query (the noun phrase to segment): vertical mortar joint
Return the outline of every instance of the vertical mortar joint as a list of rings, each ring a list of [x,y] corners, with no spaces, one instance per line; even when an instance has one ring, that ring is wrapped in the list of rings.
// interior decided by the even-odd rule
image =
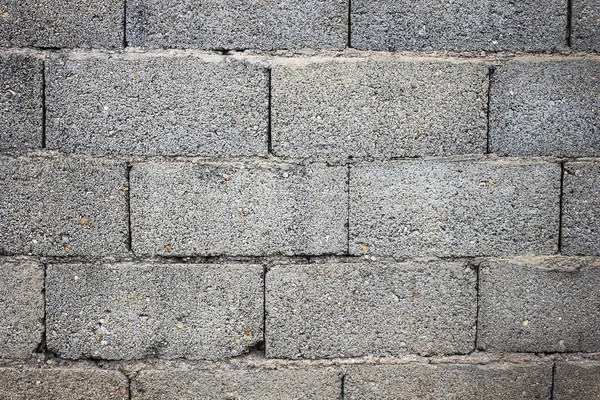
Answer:
[[[555,385],[556,365],[556,361],[553,362],[552,371],[551,383],[550,387],[549,400],[554,400],[555,394]]]
[[[42,81],[42,90],[41,94],[42,106],[42,117],[41,140],[41,148],[44,149],[46,148],[46,128],[47,120],[46,113],[47,115],[46,100],[46,60],[42,60],[42,65],[41,75]]]
[[[267,145],[268,155],[273,155],[272,148],[272,68],[268,68],[266,72],[268,88],[268,95],[267,126]]]
[[[341,387],[340,399],[343,400],[345,399],[345,386],[346,372],[345,370],[341,376]]]
[[[123,23],[122,21],[123,27],[123,35],[122,42],[123,48],[124,48],[128,47],[127,34],[127,0],[123,0]]]
[[[129,252],[133,252],[132,245],[132,235],[131,202],[131,180],[130,176],[132,167],[132,165],[128,163],[126,165],[126,174],[127,188],[125,198],[126,198],[127,220],[127,248]]]
[[[567,0],[567,11],[566,32],[566,43],[567,47],[571,48],[572,44],[572,0]]]
[[[488,70],[488,80],[487,99],[486,120],[487,118],[486,139],[486,154],[491,154],[490,147],[490,143],[491,121],[490,117],[491,113],[491,91],[492,87],[493,75],[495,71],[495,66],[490,66]]]
[[[562,229],[563,211],[564,185],[565,163],[564,161],[561,161],[560,166],[561,169],[560,174],[560,183],[559,204],[558,227],[558,237],[557,250],[557,254],[562,254]]]
[[[347,24],[347,48],[352,48],[351,39],[351,24],[352,4],[352,0],[348,0],[348,5]]]

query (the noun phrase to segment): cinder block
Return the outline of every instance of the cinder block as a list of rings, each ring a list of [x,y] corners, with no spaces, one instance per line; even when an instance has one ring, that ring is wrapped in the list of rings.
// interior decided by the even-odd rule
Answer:
[[[468,51],[486,50],[491,51],[514,51],[518,50],[533,51],[562,49],[566,47],[567,0],[535,0],[517,1],[461,0],[448,2],[424,0],[352,0],[351,23],[351,46],[360,49],[387,50],[445,50]]]
[[[43,80],[42,75],[43,65],[41,60],[21,55],[1,55],[0,60],[0,151],[15,150],[23,150],[41,147],[42,143],[42,129],[43,119],[42,90]],[[2,22],[0,16],[0,27]]]
[[[572,20],[571,47],[576,50],[596,52],[600,52],[600,0],[572,0]]]
[[[44,284],[44,270],[42,265],[34,262],[13,262],[0,259],[0,319],[0,358],[25,358],[30,356],[36,349],[42,338],[44,328],[43,324],[44,312],[44,298],[43,294]]]
[[[582,361],[580,362],[559,362],[556,364],[555,381],[555,387],[553,399],[558,400],[600,400],[600,362]]]
[[[131,172],[131,197],[133,250],[137,254],[153,254],[179,256],[188,255],[268,255],[276,254],[293,255],[344,254],[347,250],[347,167],[320,164],[300,165],[267,162],[229,163],[144,163],[134,165]]]
[[[64,358],[135,359],[151,357],[201,359],[221,359],[240,355],[263,339],[263,267],[256,265],[128,264],[107,265],[84,264],[78,265],[48,265],[46,286],[47,347]]]
[[[578,60],[574,61],[556,61],[510,62],[495,69],[492,80],[490,98],[490,150],[500,155],[519,156],[539,155],[580,157],[585,156],[600,156],[600,104],[598,93],[600,93],[600,62],[592,60]]]
[[[150,47],[224,49],[261,49],[265,50],[306,48],[343,49],[347,42],[347,26],[348,2],[343,0],[310,0],[302,2],[291,1],[233,0],[212,0],[208,1],[188,0],[175,4],[165,0],[132,0],[127,2],[127,37],[129,45]]]
[[[336,264],[318,265],[314,264],[278,266],[270,269],[266,275],[266,355],[271,358],[327,358],[373,356],[395,356],[413,353],[428,355],[466,353],[474,349],[476,316],[476,272],[466,262],[406,262],[408,263]]]
[[[0,157],[0,253],[5,255],[26,254],[55,256],[76,255],[119,255],[127,252],[128,233],[126,168],[124,164],[110,161],[77,160],[66,158],[21,158]]]
[[[487,400],[544,400],[550,398],[552,378],[552,364],[512,364],[504,363],[502,364],[472,365],[463,364],[389,365],[354,366],[348,370],[345,378],[344,398],[348,400],[432,400],[436,399]]]
[[[273,152],[279,156],[302,157],[316,156],[324,158],[356,156],[380,158],[485,153],[487,142],[487,113],[488,67],[480,63],[383,61],[344,60],[340,61],[315,62],[304,65],[283,64],[274,66],[272,73],[272,92]]]
[[[562,224],[562,240],[561,253],[569,255],[600,255],[600,162],[569,162],[564,165],[563,185]]]
[[[510,352],[600,352],[600,342],[598,331],[600,324],[600,259],[555,256],[492,260],[483,262],[480,267],[479,280],[479,312],[478,347],[483,350],[494,349]]]
[[[490,161],[416,161],[365,163],[350,168],[350,252],[355,255],[370,254],[400,257],[467,256],[518,254],[551,254],[557,252],[560,185],[560,166],[554,163],[506,160]]]
[[[119,48],[123,46],[124,26],[124,0],[97,1],[93,0],[5,0],[0,5],[0,47],[7,47],[73,48],[77,47],[106,48]]]
[[[266,155],[267,151],[268,107],[268,86],[266,70],[263,66],[242,61],[232,61],[220,56],[195,57],[130,55],[119,58],[88,57],[84,58],[58,59],[47,63],[47,147],[68,152],[99,154],[232,156]]]

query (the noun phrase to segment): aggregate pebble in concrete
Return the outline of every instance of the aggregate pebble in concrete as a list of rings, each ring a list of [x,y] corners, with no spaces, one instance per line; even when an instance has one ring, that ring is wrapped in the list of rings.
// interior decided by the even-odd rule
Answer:
[[[27,157],[13,158],[2,156],[0,160],[0,254],[12,255],[25,254],[57,256],[90,255],[118,255],[126,253],[128,237],[126,196],[128,187],[125,164],[109,161],[78,160],[66,158],[49,158]]]
[[[496,68],[493,74],[490,96],[490,151],[500,155],[519,156],[539,155],[580,157],[585,156],[600,156],[600,74],[600,62],[593,60],[578,60],[574,61],[542,61],[512,62]]]
[[[239,61],[231,61],[217,55],[206,59],[181,56],[170,57],[138,56],[133,55],[121,59],[96,57],[60,59],[47,62],[47,147],[68,152],[100,154],[235,156],[265,155],[267,151],[268,93],[267,71],[262,65]]]
[[[130,46],[224,49],[260,49],[267,50],[300,48],[343,49],[347,42],[347,26],[348,2],[343,0],[272,1],[254,0],[213,0],[209,1],[187,0],[174,3],[164,0],[132,0],[127,2],[127,39]]]
[[[527,0],[515,2],[511,1],[471,0],[440,1],[420,0],[352,0],[351,23],[351,46],[360,49],[387,50],[442,50],[475,51],[479,50],[498,51],[520,50],[531,51],[561,49],[566,48],[567,0]]]
[[[411,353],[429,355],[438,354],[467,353],[474,349],[476,316],[476,272],[466,262],[412,262],[402,263],[280,265],[270,269],[266,275],[266,355],[270,358],[327,358],[373,356],[396,356]]]
[[[346,61],[315,62],[304,66],[290,65],[274,65],[272,72],[272,91],[273,153],[279,156],[301,157],[318,156],[325,158],[355,156],[380,158],[485,153],[487,142],[487,114],[488,66],[476,63],[372,61]]]
[[[600,0],[572,0],[572,20],[571,47],[576,50],[583,51],[600,52]]]
[[[554,400],[600,400],[600,363],[587,361],[580,362],[560,362],[556,363]]]
[[[47,347],[64,358],[135,359],[151,357],[201,359],[221,359],[240,355],[263,339],[263,268],[257,265],[123,264],[106,265],[88,264],[48,265],[46,285],[47,319]]]
[[[146,163],[134,165],[131,171],[131,197],[133,250],[137,254],[154,254],[178,256],[191,255],[263,255],[276,254],[293,255],[344,254],[347,249],[347,167],[320,164],[298,165],[268,162],[240,163]]]
[[[366,163],[351,167],[350,178],[350,251],[352,255],[369,254],[401,257],[464,256],[518,254],[551,254],[557,252],[560,185],[560,165],[546,162],[505,160],[489,161],[434,161],[415,161]]]

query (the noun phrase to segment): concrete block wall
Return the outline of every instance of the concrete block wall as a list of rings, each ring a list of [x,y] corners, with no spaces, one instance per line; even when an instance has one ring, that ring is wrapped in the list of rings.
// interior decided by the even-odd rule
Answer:
[[[600,400],[600,49],[600,3],[596,0],[456,1],[448,2],[371,0],[287,1],[191,0],[7,1],[0,3],[0,399],[439,399]]]

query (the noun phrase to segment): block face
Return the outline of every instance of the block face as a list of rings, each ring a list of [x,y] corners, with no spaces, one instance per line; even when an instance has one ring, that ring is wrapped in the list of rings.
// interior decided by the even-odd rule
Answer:
[[[330,0],[326,1],[310,0],[303,2],[280,0],[269,2],[258,0],[189,0],[181,1],[176,4],[163,0],[135,0],[127,2],[127,36],[129,45],[150,47],[221,49],[259,49],[266,50],[307,48],[343,50],[347,42],[347,2],[342,0]]]
[[[600,101],[598,95],[600,91],[600,62],[592,60],[570,61],[512,62],[496,68],[493,74],[490,96],[490,150],[500,155],[519,156],[600,156]]]
[[[123,46],[123,20],[124,0],[48,0],[44,1],[28,0],[6,0],[0,6],[0,47],[22,47],[65,48],[85,47],[98,48],[119,48]]]
[[[363,163],[350,168],[350,252],[355,255],[368,254],[399,257],[472,256],[537,253],[548,254],[557,252],[560,185],[560,165],[545,162],[491,161],[434,161],[419,161]]]
[[[320,164],[300,165],[267,162],[241,163],[146,163],[134,165],[131,171],[131,197],[133,249],[136,254],[154,254],[178,256],[189,255],[243,255],[344,254],[347,249],[347,167]]]
[[[382,357],[416,353],[429,355],[436,354],[467,353],[474,349],[476,314],[476,273],[468,264],[463,262],[415,262],[405,263],[298,265],[278,266],[270,269],[266,275],[266,353],[268,358],[327,358],[373,356]]]
[[[583,361],[581,362],[559,362],[556,364],[554,400],[600,400],[600,364],[596,362]]]
[[[600,162],[570,162],[564,164],[563,187],[563,202],[562,207],[563,211],[562,226],[562,253],[569,255],[600,255]]]
[[[561,49],[566,47],[567,0],[528,0],[516,2],[484,0],[458,0],[451,2],[433,2],[426,0],[411,1],[407,0],[394,1],[386,0],[353,0],[351,14],[351,46],[360,49],[387,50],[448,50],[467,51],[486,50],[490,51],[521,50],[527,51]]]
[[[600,0],[573,0],[572,7],[572,20],[571,47],[576,50],[596,52],[600,52]]]
[[[488,67],[478,63],[428,62],[346,60],[311,63],[302,66],[281,64],[274,66],[272,72],[272,93],[273,151],[277,156],[330,158],[352,156],[382,158],[478,153],[482,154],[486,151]]]
[[[47,147],[68,152],[96,154],[172,155],[205,156],[244,156],[263,155],[267,154],[268,92],[267,72],[263,66],[242,61],[231,61],[219,56],[210,57],[205,60],[195,57],[176,56],[172,57],[133,56],[126,58],[100,58],[60,59],[49,62],[47,69]]]
[[[68,158],[0,157],[0,254],[11,255],[27,254],[52,256],[93,255],[120,255],[126,253],[128,237],[126,193],[128,187],[125,164],[109,161],[78,160]]]
[[[263,339],[263,268],[257,265],[124,264],[106,265],[85,264],[75,265],[57,265],[48,265],[46,287],[47,309],[47,347],[64,358],[129,359],[152,358],[224,359],[242,354]]]
[[[0,60],[0,151],[21,150],[42,147],[42,128],[43,120],[42,111],[43,107],[42,102],[42,60],[20,55],[1,55]],[[0,27],[2,22],[0,17]]]

